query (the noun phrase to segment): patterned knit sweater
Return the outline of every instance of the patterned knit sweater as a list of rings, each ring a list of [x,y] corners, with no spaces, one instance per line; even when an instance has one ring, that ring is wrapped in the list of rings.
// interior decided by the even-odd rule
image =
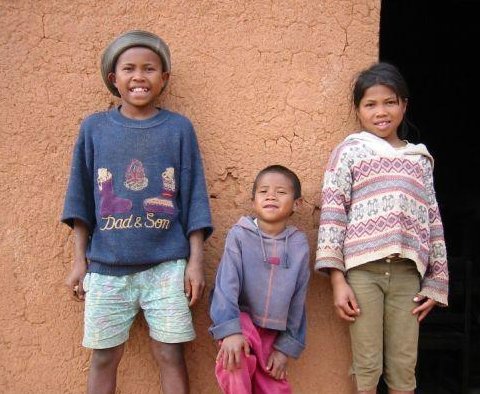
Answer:
[[[423,144],[408,144],[403,148],[395,149],[386,141],[368,132],[360,132],[349,136],[335,148],[331,155],[324,178],[315,270],[334,268],[344,272],[354,267],[395,254],[413,260],[422,278],[420,294],[430,298],[444,305],[448,305],[448,269],[443,227],[433,185],[433,159]]]

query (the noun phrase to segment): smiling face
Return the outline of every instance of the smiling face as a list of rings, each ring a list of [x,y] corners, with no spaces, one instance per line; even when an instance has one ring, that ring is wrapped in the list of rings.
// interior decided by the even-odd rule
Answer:
[[[146,119],[156,114],[155,100],[160,94],[164,85],[168,79],[169,74],[163,71],[161,60],[157,54],[148,48],[142,47],[134,47],[124,51],[118,58],[116,63],[115,72],[109,74],[109,78],[118,90],[122,100],[121,113],[128,117],[135,119]]]
[[[295,199],[295,191],[291,180],[283,174],[274,172],[267,172],[258,179],[253,199],[253,208],[257,217],[259,226],[264,232],[275,234],[281,232],[286,226],[287,221],[299,203],[299,199]]]
[[[392,145],[398,147],[406,144],[398,137],[397,130],[403,119],[407,105],[406,101],[400,99],[392,89],[384,85],[376,84],[366,90],[356,110],[357,116],[363,128],[367,131],[379,137],[384,139]]]

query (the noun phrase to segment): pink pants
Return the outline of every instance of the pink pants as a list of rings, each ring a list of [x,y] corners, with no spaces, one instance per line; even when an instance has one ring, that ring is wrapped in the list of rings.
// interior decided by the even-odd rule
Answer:
[[[240,318],[242,333],[250,345],[250,355],[246,356],[242,353],[241,368],[231,372],[223,368],[222,363],[217,363],[215,371],[216,376],[223,393],[228,394],[292,394],[290,384],[285,380],[277,380],[270,376],[266,368],[268,358],[273,350],[273,344],[277,335],[277,331],[262,328],[254,325],[249,315],[242,312]]]

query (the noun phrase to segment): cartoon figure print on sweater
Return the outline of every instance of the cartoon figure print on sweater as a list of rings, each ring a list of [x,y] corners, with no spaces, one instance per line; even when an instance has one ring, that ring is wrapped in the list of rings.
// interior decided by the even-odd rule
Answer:
[[[172,201],[176,194],[176,189],[174,167],[168,167],[162,174],[162,191],[160,196],[148,198],[144,200],[144,208],[146,212],[151,213],[164,213],[172,215],[174,212],[174,206]]]
[[[113,178],[111,172],[106,168],[98,168],[98,174],[97,181],[101,197],[100,198],[100,213],[103,217],[115,214],[119,214],[126,213],[130,211],[132,207],[132,200],[122,198],[115,195],[113,188]]]

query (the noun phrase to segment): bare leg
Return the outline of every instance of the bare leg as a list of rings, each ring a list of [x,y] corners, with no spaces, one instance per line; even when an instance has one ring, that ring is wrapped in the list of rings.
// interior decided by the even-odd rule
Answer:
[[[90,368],[88,376],[87,391],[88,394],[115,394],[116,385],[117,369],[123,354],[124,349],[124,345],[122,344],[113,348],[103,349],[94,349],[92,355]]]
[[[376,389],[371,389],[373,390],[363,391],[359,391],[358,394],[376,394],[377,390],[376,392]]]
[[[182,343],[173,344],[163,343],[153,340],[151,340],[151,346],[153,355],[160,369],[160,375],[163,394],[189,394],[189,382],[186,364],[185,362]]]

